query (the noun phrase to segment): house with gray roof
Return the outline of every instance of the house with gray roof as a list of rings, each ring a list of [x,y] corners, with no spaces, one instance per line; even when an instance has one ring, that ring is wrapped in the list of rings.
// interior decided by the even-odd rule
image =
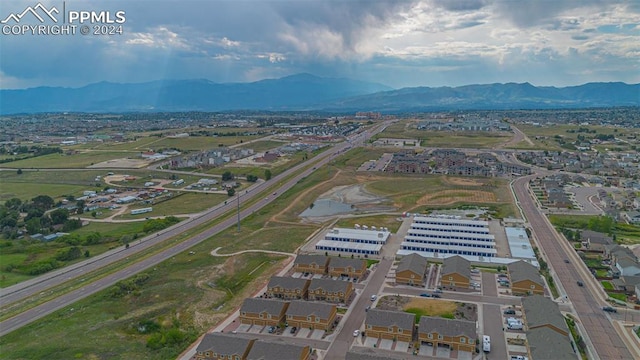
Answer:
[[[367,261],[363,259],[355,259],[343,257],[331,257],[329,263],[328,268],[328,272],[330,276],[337,277],[343,277],[354,278],[359,279],[363,277],[366,271],[367,267]]]
[[[454,287],[469,288],[471,277],[471,268],[470,261],[458,255],[455,255],[444,259],[441,271],[441,285],[445,287]]]
[[[242,324],[248,324],[260,326],[277,326],[285,321],[285,314],[289,303],[281,300],[257,298],[247,298],[244,301],[240,309],[240,319]]]
[[[328,266],[330,258],[328,256],[318,255],[297,255],[294,261],[293,268],[295,272],[317,274],[326,274],[328,270]]]
[[[217,360],[238,359],[245,359],[256,339],[251,339],[220,333],[207,333],[198,345],[196,349],[195,360],[206,360],[213,359]]]
[[[425,275],[428,263],[427,258],[421,256],[416,253],[412,253],[402,257],[396,269],[395,276],[396,284],[415,285],[419,286],[423,285]]]
[[[458,350],[470,352],[475,352],[476,336],[476,322],[472,321],[442,318],[438,317],[422,316],[419,323],[418,330],[418,337],[421,342],[430,343],[435,347],[440,346],[445,346],[453,350]]]
[[[285,359],[290,360],[308,360],[311,355],[311,350],[309,346],[296,345],[280,342],[257,340],[259,341],[255,341],[248,354],[245,360],[281,360]]]
[[[559,336],[558,333],[551,329],[546,327],[540,327],[542,328],[531,329],[526,332],[526,336],[529,347],[529,358],[532,359],[575,360],[579,357],[574,353],[571,339],[567,336]]]
[[[365,321],[365,332],[367,337],[389,339],[408,342],[412,341],[415,324],[415,314],[398,311],[381,310],[376,308],[368,310]]]
[[[272,276],[268,284],[266,293],[268,297],[290,300],[295,299],[305,299],[307,296],[307,292],[310,280],[301,278]]]
[[[507,267],[511,284],[512,292],[515,295],[524,295],[537,294],[541,295],[544,294],[544,282],[537,267],[527,262],[521,260],[516,262],[508,264]]]
[[[333,326],[337,313],[337,308],[335,304],[320,303],[304,301],[292,301],[289,306],[286,312],[286,323],[291,327],[328,330]]]
[[[564,317],[561,313],[557,304],[550,299],[540,295],[534,295],[522,299],[523,316],[526,321],[527,327],[529,330],[541,327],[547,327],[552,329],[558,333],[565,336],[569,335],[569,330]]]
[[[308,289],[308,300],[315,300],[339,303],[346,303],[350,298],[353,291],[353,282],[329,279],[311,279]]]

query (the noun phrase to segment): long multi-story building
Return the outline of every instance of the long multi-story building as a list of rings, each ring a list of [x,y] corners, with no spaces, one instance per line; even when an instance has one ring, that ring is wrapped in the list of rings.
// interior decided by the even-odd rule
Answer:
[[[390,235],[389,231],[385,229],[381,230],[373,230],[341,228],[333,228],[326,233],[323,240],[318,241],[315,248],[320,251],[328,251],[340,253],[346,253],[370,255],[379,255],[382,247],[387,241]]]
[[[401,253],[415,252],[428,257],[444,257],[452,255],[462,255],[484,257],[495,257],[497,253],[495,246],[495,237],[489,233],[488,222],[478,220],[462,219],[455,217],[415,216],[401,246]]]

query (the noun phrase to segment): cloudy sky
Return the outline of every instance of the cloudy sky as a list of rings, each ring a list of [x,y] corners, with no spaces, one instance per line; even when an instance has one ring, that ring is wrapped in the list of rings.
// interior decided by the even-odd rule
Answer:
[[[99,81],[138,82],[162,79],[202,78],[217,82],[245,82],[285,76],[304,72],[326,77],[344,77],[382,83],[395,88],[411,86],[456,86],[477,83],[529,82],[535,85],[563,86],[602,81],[640,82],[640,0],[276,0],[148,0],[130,1],[108,0],[66,0],[65,9],[93,11],[125,11],[126,17],[122,35],[5,35],[0,35],[0,88],[7,89],[40,86],[80,86]],[[0,20],[37,4],[37,0],[1,0]],[[55,7],[63,13],[63,1],[40,0],[47,9]],[[20,25],[40,23],[28,14],[22,18]],[[9,19],[2,27],[17,25]]]

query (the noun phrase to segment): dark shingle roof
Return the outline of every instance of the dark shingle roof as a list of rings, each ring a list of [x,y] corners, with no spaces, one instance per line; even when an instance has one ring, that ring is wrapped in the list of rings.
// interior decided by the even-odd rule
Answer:
[[[248,298],[244,300],[244,301],[240,309],[241,312],[256,313],[260,313],[265,312],[269,314],[280,314],[283,307],[287,305],[287,302],[279,300],[272,299],[254,298]]]
[[[300,358],[302,353],[309,351],[309,347],[297,345],[272,342],[274,341],[269,342],[258,340],[253,345],[247,357],[247,360],[272,360],[295,359]]]
[[[522,307],[525,317],[529,329],[542,326],[549,324],[567,333],[569,332],[566,322],[559,309],[557,304],[551,300],[541,295],[532,295],[522,299]]]
[[[403,329],[414,329],[415,315],[410,313],[396,311],[392,311],[376,309],[370,309],[367,313],[365,323],[367,325],[388,327],[391,326],[397,326]]]
[[[315,315],[322,319],[328,319],[332,312],[332,310],[337,306],[333,305],[324,303],[301,301],[292,301],[287,309],[286,315],[300,316],[304,316]]]
[[[197,347],[196,351],[200,352],[209,351],[213,351],[219,354],[230,355],[239,354],[237,355],[242,355],[247,347],[254,339],[243,338],[237,336],[219,333],[210,333],[205,335],[200,343]]]
[[[539,284],[544,284],[538,270],[536,267],[524,261],[518,261],[507,265],[508,270],[511,282],[512,283],[524,280],[530,280]]]
[[[310,291],[318,289],[323,289],[329,292],[341,292],[346,293],[348,286],[352,284],[347,281],[336,280],[328,279],[312,279],[308,288]]]
[[[294,265],[297,264],[317,264],[321,266],[325,265],[328,259],[328,257],[323,255],[297,255],[294,261]]]
[[[268,288],[279,287],[286,289],[300,289],[300,290],[304,289],[306,284],[308,280],[306,279],[288,277],[272,276],[268,284]]]
[[[443,263],[442,274],[444,275],[446,274],[457,273],[469,278],[471,277],[470,266],[470,262],[461,256],[456,255],[444,259]]]
[[[355,259],[340,257],[331,257],[330,260],[329,264],[329,268],[335,267],[336,268],[345,268],[350,266],[355,269],[359,269],[363,267],[363,263],[364,263],[366,264],[366,260],[362,259]]]
[[[532,359],[572,360],[576,360],[576,355],[573,350],[570,340],[568,336],[562,336],[548,327],[545,327],[528,330],[526,336],[530,350]]]
[[[451,336],[453,337],[463,335],[474,340],[476,337],[476,326],[475,322],[462,320],[450,319],[436,317],[422,316],[419,323],[419,333],[429,333],[436,332],[444,336]]]
[[[424,275],[426,271],[427,265],[427,259],[415,253],[412,253],[408,255],[403,257],[397,267],[396,272],[399,272],[409,270],[415,273]]]

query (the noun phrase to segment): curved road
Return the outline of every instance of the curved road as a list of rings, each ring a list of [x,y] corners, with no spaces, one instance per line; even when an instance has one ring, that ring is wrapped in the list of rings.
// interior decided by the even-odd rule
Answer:
[[[630,360],[634,358],[617,333],[609,319],[601,309],[601,305],[606,305],[594,296],[601,291],[588,271],[579,271],[577,267],[585,266],[578,258],[574,251],[568,252],[561,239],[546,217],[540,213],[528,190],[528,182],[536,175],[519,178],[513,182],[513,187],[515,195],[539,245],[546,256],[548,262],[555,273],[573,306],[581,323],[584,327],[596,353],[600,359],[619,359]],[[575,281],[582,280],[587,286],[579,287]],[[565,263],[565,259],[571,259],[569,263]]]
[[[236,208],[237,198],[225,204],[219,205],[205,212],[199,217],[182,222],[157,234],[140,240],[128,249],[121,247],[87,260],[4,289],[0,295],[2,306],[19,301],[71,280],[120,260],[130,257],[143,250],[214,219]],[[120,280],[127,278],[174,256],[237,223],[238,219],[234,216],[190,238],[172,247],[80,288],[69,292],[50,301],[30,309],[0,323],[0,336],[8,333],[81,299],[107,288]],[[277,189],[275,194],[281,194],[296,185],[300,180],[309,175],[318,167],[327,164],[338,155],[352,146],[361,145],[373,135],[382,130],[387,123],[382,123],[374,128],[352,137],[349,141],[337,144],[328,150],[307,161],[296,166],[263,183],[257,184],[249,191],[238,196],[246,201],[251,199],[270,186],[294,174],[299,173]],[[257,202],[241,211],[239,218],[243,219],[271,202],[276,196],[270,196]],[[314,168],[301,169],[315,163]]]

